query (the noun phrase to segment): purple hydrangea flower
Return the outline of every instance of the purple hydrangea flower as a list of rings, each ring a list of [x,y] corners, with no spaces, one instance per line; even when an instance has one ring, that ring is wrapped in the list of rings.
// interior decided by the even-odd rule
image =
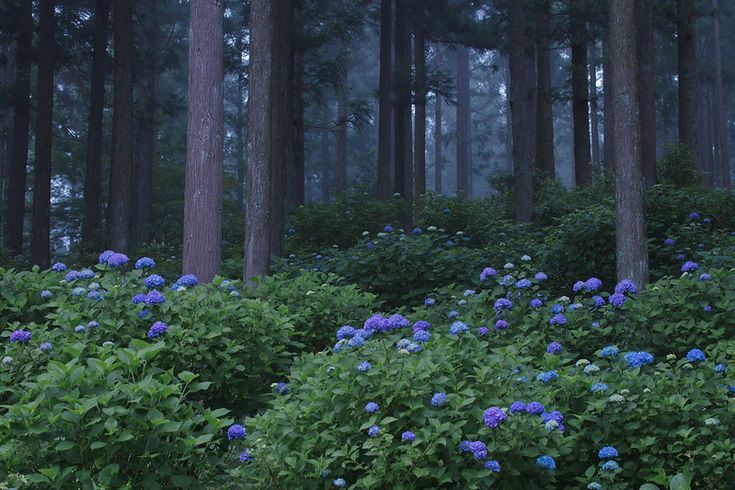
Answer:
[[[107,258],[107,264],[112,267],[117,268],[123,267],[125,265],[129,262],[129,258],[125,254],[116,252],[111,255]]]
[[[532,284],[530,280],[524,278],[520,280],[516,283],[516,287],[519,289],[526,289],[531,288]]]
[[[535,279],[540,282],[546,281],[548,278],[548,276],[543,272],[539,272],[534,275]]]
[[[695,262],[691,261],[687,261],[682,265],[681,270],[683,272],[692,272],[698,269],[699,265]]]
[[[163,277],[157,274],[152,274],[145,278],[144,281],[145,286],[151,289],[155,288],[159,288],[164,286],[166,281]]]
[[[11,342],[24,343],[28,343],[32,338],[32,333],[26,330],[19,329],[12,332],[9,338],[10,343]]]
[[[557,325],[564,325],[568,323],[566,318],[563,314],[559,313],[555,315],[550,319],[550,325],[554,326]]]
[[[104,250],[99,256],[98,262],[101,264],[106,264],[108,260],[115,252],[111,250]]]
[[[512,415],[518,413],[526,412],[527,406],[523,401],[515,401],[513,402],[512,402],[509,408],[509,413]]]
[[[496,428],[503,422],[507,419],[507,415],[501,408],[497,407],[490,407],[484,411],[483,415],[484,423],[487,427],[492,428]]]
[[[700,214],[699,213],[695,211],[696,212],[691,212],[689,216],[689,219],[694,221],[699,220],[700,216]]]
[[[595,307],[598,308],[599,308],[605,305],[605,300],[601,296],[597,295],[592,298]]]
[[[67,266],[60,262],[56,262],[58,263],[54,263],[51,267],[51,270],[55,272],[62,272],[67,270]]]
[[[504,330],[509,328],[509,324],[506,320],[502,319],[500,319],[496,321],[495,325],[495,329],[498,330]]]
[[[428,307],[429,306],[431,306],[435,304],[435,299],[430,297],[426,297],[424,301],[424,305]]]
[[[610,304],[617,308],[619,308],[623,306],[626,301],[626,297],[621,293],[614,293],[614,294],[610,296],[609,300]]]
[[[410,431],[406,431],[402,433],[401,437],[402,441],[412,442],[414,441],[416,437],[414,433]]]
[[[75,270],[70,270],[65,276],[65,281],[68,282],[72,282],[77,280],[80,279],[79,274],[79,272]]]
[[[554,341],[554,342],[549,343],[546,349],[546,352],[552,354],[556,354],[560,353],[563,349],[563,345],[558,342]]]
[[[373,366],[367,361],[363,361],[359,363],[357,367],[358,371],[362,372],[366,372],[370,370]]]
[[[430,337],[431,336],[429,331],[427,330],[420,330],[415,333],[413,337],[415,341],[424,343],[429,341]]]
[[[533,415],[539,415],[544,412],[545,408],[544,405],[536,401],[533,401],[526,405],[526,412]]]
[[[672,238],[666,238],[664,241],[664,245],[668,247],[672,247],[675,243],[675,240]]]
[[[228,429],[228,440],[237,440],[245,438],[247,434],[245,429],[242,425],[238,424],[232,424]]]
[[[637,287],[633,281],[629,279],[622,279],[615,287],[614,292],[620,294],[628,294],[632,295],[636,294],[638,290]]]
[[[530,301],[530,306],[533,308],[538,308],[542,306],[543,306],[543,302],[538,298],[535,298]]]
[[[239,458],[240,462],[244,463],[251,462],[253,459],[252,455],[249,450],[243,450],[239,456]]]
[[[148,257],[141,257],[136,261],[135,266],[136,269],[151,269],[155,268],[155,262],[152,258]]]
[[[499,462],[496,460],[489,460],[484,463],[484,467],[492,472],[497,473],[501,472],[501,467]]]
[[[150,339],[157,338],[166,333],[168,329],[168,325],[165,323],[160,321],[156,321],[152,326],[147,333],[147,337]]]
[[[603,284],[601,280],[595,277],[592,277],[585,281],[583,289],[587,292],[593,292],[598,290],[602,287],[602,283]]]
[[[482,461],[487,458],[487,449],[486,444],[480,441],[474,441],[469,443],[469,450],[473,455],[476,460]]]
[[[494,269],[490,267],[485,267],[487,268],[484,268],[480,275],[480,279],[481,281],[485,281],[488,277],[496,277],[498,272]]]
[[[511,310],[513,306],[512,302],[508,299],[506,298],[500,298],[495,302],[494,307],[495,313],[499,313],[500,311],[507,310]]]
[[[483,336],[488,335],[489,331],[489,330],[487,327],[483,326],[481,327],[479,327],[477,333],[479,334],[477,335]]]
[[[357,330],[353,327],[348,325],[347,325],[340,327],[337,331],[336,336],[337,340],[341,340],[345,338],[350,338],[354,336],[356,331]]]
[[[159,291],[154,289],[149,291],[146,295],[144,302],[148,305],[161,304],[165,302],[165,296]]]
[[[547,426],[547,430],[551,430],[558,429],[562,434],[565,430],[564,422],[563,424],[564,419],[563,415],[559,411],[555,410],[551,412],[545,412],[541,414],[541,421]]]
[[[364,326],[365,330],[373,332],[384,332],[390,329],[390,321],[386,318],[379,314],[374,314],[364,322]]]
[[[702,273],[699,278],[700,281],[708,281],[712,279],[711,275],[706,273]]]
[[[392,314],[388,319],[390,329],[396,329],[406,327],[410,325],[410,322],[406,318],[399,314]]]
[[[432,397],[431,401],[431,405],[435,407],[439,407],[443,406],[446,402],[447,397],[445,392],[436,392]]]
[[[379,426],[375,425],[372,425],[368,430],[368,435],[371,437],[375,437],[379,435],[380,430]]]
[[[365,412],[369,413],[373,413],[379,410],[380,406],[376,403],[371,401],[366,404],[364,408]]]
[[[424,320],[419,320],[414,323],[413,328],[414,333],[420,330],[427,330],[431,327],[430,323]]]
[[[42,342],[44,343],[40,344],[39,349],[43,352],[47,352],[53,349],[53,344],[49,342]]]

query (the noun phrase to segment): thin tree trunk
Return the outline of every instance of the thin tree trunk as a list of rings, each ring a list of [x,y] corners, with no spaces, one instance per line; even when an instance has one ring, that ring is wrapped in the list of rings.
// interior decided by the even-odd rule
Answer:
[[[104,106],[105,92],[105,65],[107,54],[108,21],[110,4],[108,0],[97,0],[96,5],[93,44],[93,53],[91,79],[90,100],[87,129],[87,147],[84,190],[84,214],[82,228],[82,241],[90,241],[99,233],[101,221],[101,168]]]
[[[509,43],[510,101],[512,116],[512,146],[514,183],[515,218],[517,222],[530,222],[532,218],[533,202],[533,173],[535,152],[533,135],[530,130],[533,120],[535,110],[533,105],[535,88],[534,83],[534,58],[528,42],[532,38],[528,32],[525,14],[528,6],[521,0],[511,2],[509,9]]]
[[[330,168],[329,145],[329,137],[330,131],[325,128],[320,130],[320,155],[322,176],[321,177],[321,192],[322,200],[325,204],[330,202]],[[329,118],[327,109],[325,106],[324,113],[325,125]]]
[[[126,0],[115,0],[113,16],[114,26],[114,58],[115,86],[113,104],[113,126],[112,141],[110,209],[110,225],[111,245],[114,250],[128,251],[131,236],[133,157],[133,113],[132,60],[133,39],[132,26],[132,3]]]
[[[442,193],[443,146],[442,137],[442,98],[439,92],[435,90],[435,96],[434,107],[435,111],[434,118],[434,145],[435,153],[434,157],[435,171],[435,191],[437,195]],[[441,68],[441,61],[438,49],[438,44],[435,47],[435,59],[434,57],[435,68],[438,72]]]
[[[698,95],[700,101],[697,108],[698,129],[701,133],[699,137],[699,147],[697,151],[701,167],[705,175],[705,183],[707,187],[713,189],[718,185],[718,176],[715,170],[715,163],[713,157],[713,142],[712,137],[714,128],[711,110],[711,86],[708,80],[701,80],[698,87]]]
[[[238,208],[244,212],[245,208],[245,194],[244,189],[245,183],[246,161],[245,155],[246,151],[245,120],[245,107],[244,98],[246,87],[246,78],[245,67],[240,64],[240,57],[245,50],[244,41],[243,37],[239,35],[238,40],[237,90],[236,107],[236,121],[235,125],[236,137],[237,184],[237,190]]]
[[[510,56],[504,56],[503,61],[505,96],[505,140],[504,144],[506,155],[505,163],[507,173],[511,175],[513,174],[514,163],[513,158],[513,149],[512,112],[511,101],[510,86],[511,86],[510,63]]]
[[[538,26],[537,35],[537,63],[536,67],[537,77],[537,92],[536,131],[536,162],[537,168],[541,174],[550,179],[555,179],[554,135],[553,126],[553,105],[551,83],[550,60],[550,0],[542,0],[538,11],[537,22]]]
[[[304,203],[305,183],[305,153],[304,120],[305,105],[304,96],[304,52],[300,49],[294,49],[293,96],[293,168],[291,182],[291,201],[290,203],[292,207],[298,206]]]
[[[582,9],[582,0],[570,0],[571,51],[572,72],[571,76],[573,120],[573,139],[575,170],[575,182],[577,186],[588,185],[592,183],[590,147],[588,78],[586,36],[585,21]]]
[[[646,230],[644,215],[644,187],[642,171],[641,126],[637,69],[638,55],[636,48],[635,0],[610,0],[610,16],[611,62],[613,82],[613,99],[615,118],[613,131],[616,144],[614,148],[615,166],[616,250],[617,276],[619,280],[630,279],[640,287],[648,282],[648,260]]]
[[[614,166],[614,134],[613,130],[614,124],[614,110],[612,94],[613,94],[612,77],[612,69],[610,61],[611,53],[611,49],[609,37],[604,37],[602,41],[603,51],[603,123],[604,127],[603,129],[604,149],[603,162],[604,168],[611,170]]]
[[[377,187],[376,192],[379,199],[387,199],[391,196],[390,179],[391,157],[391,136],[392,132],[391,123],[391,105],[392,45],[391,41],[392,25],[392,0],[381,0],[380,13],[380,35],[379,90],[379,116],[378,151]]]
[[[589,54],[590,62],[589,90],[590,98],[590,116],[591,138],[591,154],[592,162],[595,168],[599,168],[601,156],[600,151],[599,126],[597,88],[597,50],[596,43],[592,42],[590,46],[590,50]]]
[[[343,193],[347,191],[347,131],[348,127],[347,112],[347,63],[340,68],[340,81],[337,96],[337,112],[336,145],[336,193]]]
[[[698,151],[697,116],[697,85],[696,52],[694,20],[694,0],[677,0],[677,19],[678,69],[679,117],[679,141],[695,152]]]
[[[39,41],[37,87],[37,101],[33,199],[33,212],[31,232],[31,251],[33,263],[45,269],[50,266],[50,235],[51,201],[52,148],[54,56],[55,46],[54,34],[55,20],[55,2],[51,0],[41,0],[39,4]]]
[[[711,0],[711,6],[714,12],[712,33],[713,41],[714,88],[715,110],[717,134],[717,142],[721,164],[722,184],[725,188],[730,188],[731,184],[731,173],[727,133],[727,122],[725,114],[722,67],[720,24],[721,9],[719,0]]]
[[[139,135],[135,163],[135,194],[134,209],[132,225],[134,238],[140,242],[148,242],[151,238],[152,204],[153,194],[152,187],[157,131],[156,121],[157,117],[159,65],[158,53],[160,41],[157,8],[156,0],[149,0],[142,3],[144,9],[140,17],[145,44],[147,48],[142,65],[140,85],[143,105],[139,128]]]
[[[396,60],[396,101],[394,113],[394,192],[401,194],[408,206],[412,202],[413,186],[413,158],[411,116],[411,95],[410,76],[411,54],[411,32],[407,23],[406,0],[396,0],[395,44]]]
[[[469,64],[469,48],[460,45],[457,50],[457,99],[456,114],[457,136],[457,196],[471,197],[469,188],[470,184],[470,144],[471,138],[470,134],[471,128]]]
[[[291,86],[288,78],[290,51],[290,39],[289,30],[293,17],[293,0],[285,0],[275,3],[265,0],[251,0],[251,30],[248,117],[248,152],[250,160],[247,170],[247,206],[245,232],[244,278],[250,285],[252,278],[269,274],[271,255],[277,251],[277,245],[274,241],[274,229],[280,226],[279,218],[273,215],[283,213],[282,196],[273,197],[284,188],[276,181],[282,177],[287,155],[284,147],[289,144],[292,115],[289,111],[288,91]]]
[[[643,173],[646,185],[650,186],[656,184],[656,114],[655,85],[654,46],[653,6],[653,0],[641,0],[637,3],[638,9],[637,19],[639,23],[637,29],[637,44],[639,64],[638,72],[640,92],[641,128],[641,144],[643,159]]]
[[[190,0],[188,103],[187,149],[184,223],[183,274],[195,274],[203,283],[209,283],[220,270],[221,260],[221,210],[222,206],[224,113],[223,100],[224,69],[223,64],[223,34],[224,0]]]
[[[13,98],[13,124],[8,171],[7,207],[3,243],[8,250],[15,254],[22,253],[25,210],[26,174],[29,140],[31,71],[33,23],[31,1],[22,1],[18,10],[15,67],[15,84]]]
[[[422,24],[418,22],[415,28],[414,49],[415,81],[415,110],[414,133],[415,142],[414,157],[414,196],[418,197],[426,192],[426,88],[426,57],[425,38]]]

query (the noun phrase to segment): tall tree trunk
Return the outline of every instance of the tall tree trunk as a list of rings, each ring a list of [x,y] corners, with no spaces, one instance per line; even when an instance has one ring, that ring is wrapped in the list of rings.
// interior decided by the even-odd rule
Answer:
[[[391,196],[390,179],[391,157],[391,136],[392,132],[391,123],[391,107],[392,45],[391,41],[392,29],[392,0],[381,0],[380,13],[379,98],[378,160],[377,177],[377,196],[382,199],[387,199]]]
[[[504,145],[506,156],[505,162],[507,173],[512,176],[514,166],[513,151],[512,110],[510,88],[511,84],[510,65],[510,56],[504,56],[503,59],[504,81],[505,93],[505,129],[506,127]]]
[[[646,230],[644,215],[644,187],[642,171],[641,126],[637,69],[638,61],[638,53],[636,47],[635,0],[610,0],[610,20],[611,62],[613,82],[613,100],[615,116],[614,124],[615,142],[614,151],[615,163],[616,252],[617,274],[618,280],[631,279],[640,287],[648,282],[648,260]]]
[[[15,67],[15,83],[13,97],[13,124],[8,171],[7,206],[3,242],[4,246],[14,254],[22,253],[25,208],[26,174],[29,140],[31,71],[32,49],[31,41],[33,32],[32,1],[21,1],[18,10]]]
[[[221,263],[221,210],[222,206],[224,117],[223,96],[224,71],[223,64],[223,34],[224,0],[190,0],[188,102],[187,147],[184,222],[183,274],[195,274],[201,282],[209,283],[219,271]]]
[[[55,48],[54,32],[55,22],[55,2],[51,0],[41,0],[39,4],[39,41],[37,87],[37,106],[33,198],[33,212],[31,232],[31,251],[33,263],[43,268],[50,267],[50,233],[51,199],[52,145],[54,54]]]
[[[596,43],[593,41],[590,46],[589,54],[590,68],[589,84],[590,104],[590,117],[591,139],[591,156],[594,167],[599,168],[601,159],[600,150],[599,127],[598,108],[597,85],[597,50]]]
[[[537,59],[536,71],[537,79],[536,144],[536,160],[537,170],[548,179],[555,179],[554,135],[553,126],[553,106],[550,64],[550,0],[542,0],[537,14]]]
[[[588,78],[587,55],[587,36],[582,0],[570,0],[571,54],[571,73],[573,124],[573,139],[575,170],[575,182],[577,186],[588,185],[592,182],[590,147]]]
[[[244,212],[245,208],[245,194],[244,189],[245,183],[246,161],[245,110],[244,98],[246,87],[246,76],[245,67],[240,65],[240,57],[245,52],[244,40],[242,36],[238,36],[238,62],[236,110],[236,121],[235,126],[236,138],[237,186],[237,190],[238,208]]]
[[[101,221],[101,168],[104,106],[105,90],[105,64],[107,56],[108,21],[110,4],[108,0],[97,0],[96,5],[93,44],[93,53],[91,79],[90,98],[87,129],[87,147],[84,192],[84,214],[82,228],[82,241],[91,241],[99,232]]]
[[[614,134],[613,130],[614,124],[614,116],[612,76],[612,69],[610,61],[611,53],[610,37],[603,37],[602,43],[603,57],[603,106],[604,112],[603,127],[604,151],[603,160],[604,168],[611,170],[614,166]]]
[[[721,163],[722,183],[725,188],[731,187],[731,169],[730,165],[727,133],[727,122],[725,114],[725,109],[723,85],[722,64],[720,26],[720,20],[721,12],[719,0],[711,0],[711,6],[715,14],[713,18],[713,27],[712,31],[713,43],[714,87],[717,144],[719,148],[719,154]]]
[[[115,0],[113,16],[114,30],[114,64],[115,86],[113,102],[113,124],[112,141],[110,209],[110,231],[111,245],[114,250],[128,251],[131,235],[133,159],[133,112],[132,59],[133,40],[132,23],[132,2],[125,0]]]
[[[414,196],[418,197],[426,192],[426,87],[426,52],[424,31],[420,21],[415,26],[414,48],[415,82],[415,110],[414,133],[415,142],[414,155]]]
[[[535,109],[533,105],[534,99],[534,60],[532,47],[528,45],[528,40],[533,38],[529,35],[525,16],[528,6],[523,0],[512,1],[509,8],[509,60],[510,82],[510,101],[512,117],[512,145],[514,184],[515,218],[517,222],[530,222],[532,218],[533,204],[533,173],[535,152],[533,136],[531,130]]]
[[[155,152],[157,136],[157,124],[159,64],[158,54],[160,41],[157,8],[157,0],[149,0],[142,3],[143,9],[140,18],[146,49],[142,65],[140,83],[142,103],[142,110],[138,128],[139,134],[135,158],[135,190],[132,227],[135,240],[145,242],[151,239],[152,204],[153,194],[152,187]]]
[[[696,53],[694,18],[694,0],[677,0],[677,33],[678,55],[679,135],[679,141],[695,152],[698,150],[697,117],[697,86]]]
[[[284,188],[276,181],[282,178],[287,156],[284,146],[289,144],[292,120],[287,93],[291,82],[288,78],[291,41],[289,31],[293,18],[293,0],[283,0],[275,3],[267,0],[251,0],[250,64],[248,116],[248,152],[250,159],[247,171],[248,200],[245,231],[244,277],[246,281],[269,273],[271,255],[277,251],[278,244],[274,242],[275,230],[282,222],[274,215],[283,213],[282,196],[273,196]]]
[[[322,173],[321,178],[321,191],[322,201],[325,203],[329,203],[330,199],[330,168],[329,145],[329,137],[330,131],[324,127],[320,132],[320,151],[321,169]],[[326,126],[329,119],[328,109],[326,106],[323,113]]]
[[[395,44],[396,62],[396,102],[394,110],[394,192],[400,193],[407,205],[412,202],[413,186],[413,159],[411,115],[411,86],[410,82],[411,52],[411,33],[407,20],[407,0],[396,0]]]
[[[305,102],[304,97],[304,52],[300,49],[293,49],[293,60],[294,66],[293,77],[293,170],[291,173],[291,201],[290,203],[292,207],[298,206],[304,203],[305,191],[305,148],[304,125]]]
[[[336,193],[343,193],[347,191],[347,131],[348,127],[347,112],[347,95],[348,91],[347,84],[347,63],[340,68],[340,79],[337,96],[337,112],[336,145]],[[343,51],[345,47],[343,42]]]
[[[457,136],[457,196],[471,197],[470,193],[471,139],[471,120],[470,97],[469,48],[461,45],[457,50],[457,99],[456,114]]]
[[[705,176],[705,185],[709,188],[713,189],[718,185],[718,181],[715,169],[715,163],[713,159],[713,142],[712,135],[714,128],[712,123],[711,100],[710,94],[711,86],[708,80],[701,80],[697,91],[699,102],[697,109],[697,118],[698,122],[697,127],[701,133],[698,140],[699,146],[697,152],[701,168]]]
[[[435,98],[434,107],[435,111],[434,118],[434,146],[435,152],[434,156],[435,172],[435,190],[436,194],[442,194],[442,188],[443,149],[442,132],[442,98],[439,92],[435,90]],[[434,57],[435,68],[438,72],[441,68],[441,62],[438,45],[435,45],[435,59]]]
[[[656,184],[656,111],[655,88],[654,43],[653,0],[640,0],[637,4],[638,9],[637,44],[639,64],[638,72],[640,92],[641,128],[641,144],[643,159],[643,173],[646,185],[650,186]]]

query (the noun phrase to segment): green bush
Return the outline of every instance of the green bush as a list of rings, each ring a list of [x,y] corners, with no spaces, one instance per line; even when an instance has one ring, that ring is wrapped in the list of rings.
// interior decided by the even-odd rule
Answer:
[[[672,144],[667,146],[665,155],[657,161],[656,166],[658,181],[663,184],[678,188],[694,187],[701,186],[703,178],[701,172],[697,169],[696,158],[693,151],[683,144]]]

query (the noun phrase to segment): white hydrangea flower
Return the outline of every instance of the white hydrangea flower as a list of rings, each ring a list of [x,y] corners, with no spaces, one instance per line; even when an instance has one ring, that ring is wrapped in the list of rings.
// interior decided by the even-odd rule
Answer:
[[[524,255],[521,257],[521,261],[527,262],[532,260],[530,256],[528,255]]]
[[[504,265],[504,269],[509,270],[511,270],[515,268],[514,264],[512,263],[507,263]]]

